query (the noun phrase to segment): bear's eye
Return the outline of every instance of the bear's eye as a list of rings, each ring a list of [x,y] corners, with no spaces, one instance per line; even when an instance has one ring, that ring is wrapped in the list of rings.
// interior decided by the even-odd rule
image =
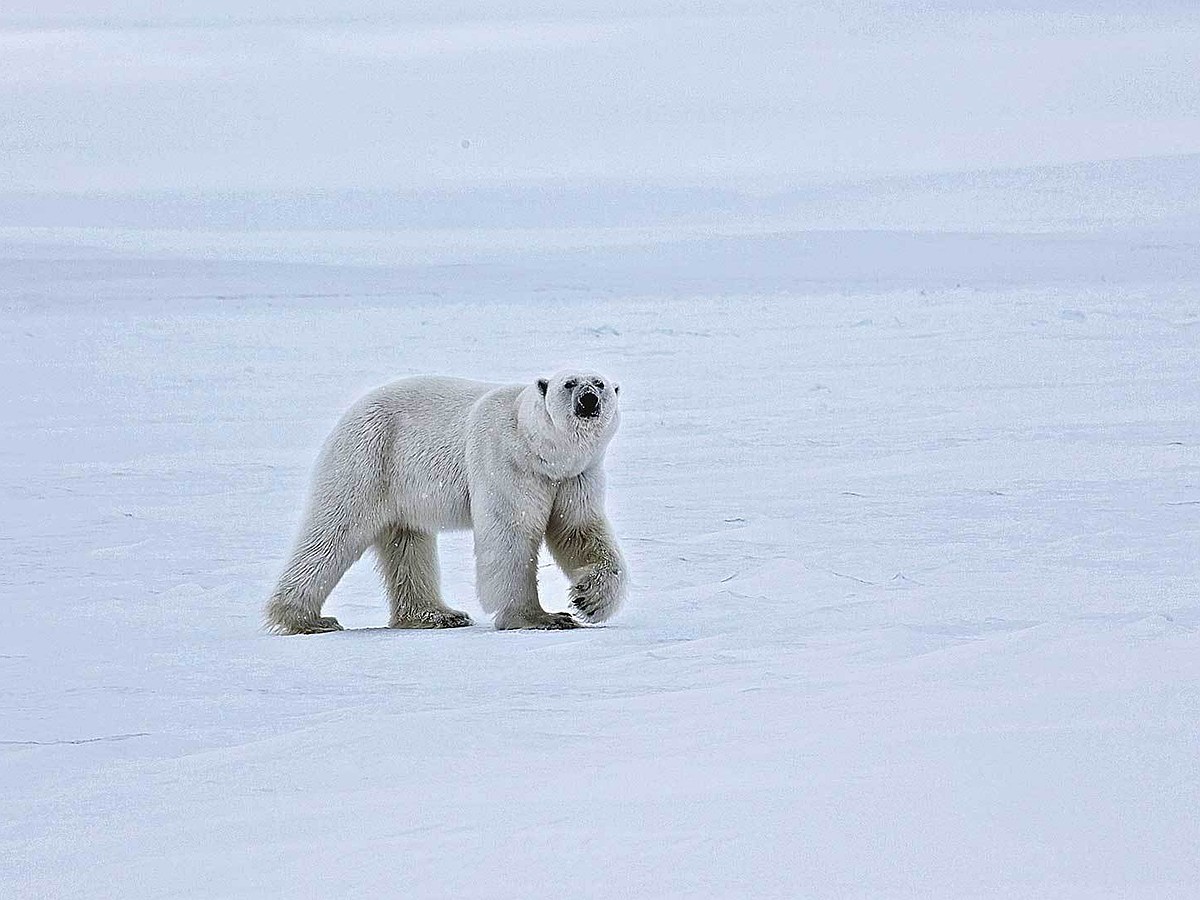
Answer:
[[[573,390],[577,385],[577,381],[573,379],[569,379],[564,384],[564,388],[568,390]]]

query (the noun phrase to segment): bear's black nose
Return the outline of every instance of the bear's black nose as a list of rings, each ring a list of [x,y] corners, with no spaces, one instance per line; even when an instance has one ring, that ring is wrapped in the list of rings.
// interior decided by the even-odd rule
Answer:
[[[574,406],[574,411],[577,416],[582,417],[594,417],[598,415],[600,403],[598,395],[590,391],[583,391],[577,396]]]

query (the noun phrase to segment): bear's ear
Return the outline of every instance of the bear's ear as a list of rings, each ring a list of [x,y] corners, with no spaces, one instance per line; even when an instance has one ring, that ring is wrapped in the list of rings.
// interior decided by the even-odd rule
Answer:
[[[537,384],[542,395],[544,398],[546,396],[548,388],[548,379],[542,378],[537,380]]]

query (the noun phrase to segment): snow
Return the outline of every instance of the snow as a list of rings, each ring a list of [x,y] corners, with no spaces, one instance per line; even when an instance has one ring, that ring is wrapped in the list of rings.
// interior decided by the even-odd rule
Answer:
[[[454,2],[407,12],[346,0],[309,19],[290,3],[116,4],[104,15],[16,0],[0,16],[0,126],[0,424],[0,593],[9,626],[0,636],[0,896],[245,897],[1192,897],[1200,880],[1200,564],[1200,115],[1194,77],[1200,19],[1186,4],[1036,3],[802,4],[785,14],[754,4],[505,4],[485,23]],[[389,632],[383,594],[366,560],[350,572],[327,606],[351,631],[285,640],[261,631],[261,608],[286,553],[317,446],[345,406],[372,385],[423,371],[519,382],[576,363],[620,380],[624,424],[609,454],[610,509],[634,574],[629,606],[609,625],[564,633],[495,633],[473,598],[470,535],[442,538],[445,594],[479,624],[447,633]],[[363,110],[391,96],[383,72],[430,117],[381,122]],[[567,585],[546,560],[542,598],[561,610]],[[470,93],[495,57],[512,65],[491,92]],[[846,62],[842,77],[821,81],[830,54]]]

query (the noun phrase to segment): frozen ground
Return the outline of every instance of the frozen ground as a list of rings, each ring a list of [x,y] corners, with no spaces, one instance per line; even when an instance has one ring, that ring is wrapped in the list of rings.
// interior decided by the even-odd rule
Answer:
[[[675,21],[671,4],[646,3],[647,18],[622,18],[581,0],[552,15],[534,0],[506,4],[507,26],[471,24],[452,2],[399,22],[377,4],[338,0],[326,22],[301,22],[287,4],[179,4],[177,19],[131,0],[110,16],[81,19],[64,4],[14,1],[0,17],[0,149],[0,428],[0,897],[683,897],[1194,897],[1200,874],[1200,166],[1195,68],[1200,22],[1186,4],[1049,3],[924,3],[925,20],[892,3],[800,5],[788,32],[753,4],[698,4],[705,14]],[[624,424],[610,454],[610,506],[634,573],[629,607],[608,626],[555,634],[493,632],[473,599],[469,536],[442,540],[446,595],[480,624],[448,633],[387,632],[383,594],[364,560],[330,599],[348,632],[289,640],[262,634],[259,611],[286,552],[315,450],[347,402],[383,380],[426,371],[520,381],[578,361],[621,380]],[[359,93],[399,58],[397,96],[428,83],[449,119],[369,118]],[[708,45],[719,50],[689,87],[668,65]],[[470,94],[492,54],[517,62],[491,94]],[[846,53],[846,81],[822,82],[822,45]],[[414,144],[424,134],[438,144],[480,153],[469,163]],[[544,568],[543,598],[562,609],[563,579]],[[389,183],[381,145],[415,168]],[[303,114],[325,126],[304,151]],[[196,127],[219,109],[219,136]]]
[[[646,241],[631,249],[499,251],[500,262],[376,269],[68,254],[66,247],[8,245],[3,333],[3,577],[2,892],[10,896],[403,895],[426,897],[984,895],[1189,897],[1199,878],[1200,614],[1195,553],[1200,505],[1200,269],[1195,243],[1125,237],[991,236],[843,232],[726,239],[717,246]],[[430,371],[523,380],[578,359],[622,379],[625,423],[611,455],[612,508],[635,572],[629,609],[609,626],[565,634],[495,634],[472,599],[469,540],[455,535],[442,544],[448,595],[482,622],[458,633],[388,633],[375,575],[363,563],[331,600],[348,633],[286,640],[259,633],[259,609],[285,551],[315,448],[342,407],[365,388],[397,375]],[[561,605],[563,581],[546,569],[545,596]],[[760,276],[730,259],[769,259]],[[875,279],[845,277],[846,259]]]

